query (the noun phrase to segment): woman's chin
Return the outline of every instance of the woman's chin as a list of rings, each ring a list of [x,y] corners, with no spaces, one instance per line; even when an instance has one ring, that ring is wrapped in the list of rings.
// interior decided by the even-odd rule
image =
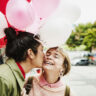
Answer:
[[[53,70],[54,68],[54,66],[52,65],[45,64],[47,65],[43,65],[43,69],[46,70]]]

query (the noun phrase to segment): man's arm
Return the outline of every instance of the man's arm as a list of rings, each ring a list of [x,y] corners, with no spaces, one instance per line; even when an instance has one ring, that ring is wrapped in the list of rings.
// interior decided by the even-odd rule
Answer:
[[[10,90],[9,86],[8,81],[1,77],[0,78],[0,96],[10,96]]]

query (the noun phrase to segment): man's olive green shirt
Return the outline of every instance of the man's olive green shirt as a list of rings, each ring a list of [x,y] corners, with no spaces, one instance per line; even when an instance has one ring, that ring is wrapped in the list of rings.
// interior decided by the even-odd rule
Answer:
[[[16,63],[13,59],[8,59],[10,60],[7,60],[5,64],[0,65],[0,96],[20,96],[22,88],[23,88],[24,80],[24,78],[21,72]]]

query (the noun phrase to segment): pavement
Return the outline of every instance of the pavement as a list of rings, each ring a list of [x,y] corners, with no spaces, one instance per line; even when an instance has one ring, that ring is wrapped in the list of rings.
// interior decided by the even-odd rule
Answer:
[[[65,83],[65,80],[67,84],[68,83],[71,87],[71,88],[74,92],[76,95],[77,96],[96,96],[96,66],[72,66],[70,73],[66,76],[64,76],[62,80],[64,80]]]

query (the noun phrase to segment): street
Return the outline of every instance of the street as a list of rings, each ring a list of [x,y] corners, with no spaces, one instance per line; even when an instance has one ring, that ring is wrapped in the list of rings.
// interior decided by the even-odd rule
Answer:
[[[62,79],[64,80],[70,85],[72,89],[76,94],[76,96],[96,96],[96,66],[72,66],[71,71],[69,74],[69,75],[66,76]]]

